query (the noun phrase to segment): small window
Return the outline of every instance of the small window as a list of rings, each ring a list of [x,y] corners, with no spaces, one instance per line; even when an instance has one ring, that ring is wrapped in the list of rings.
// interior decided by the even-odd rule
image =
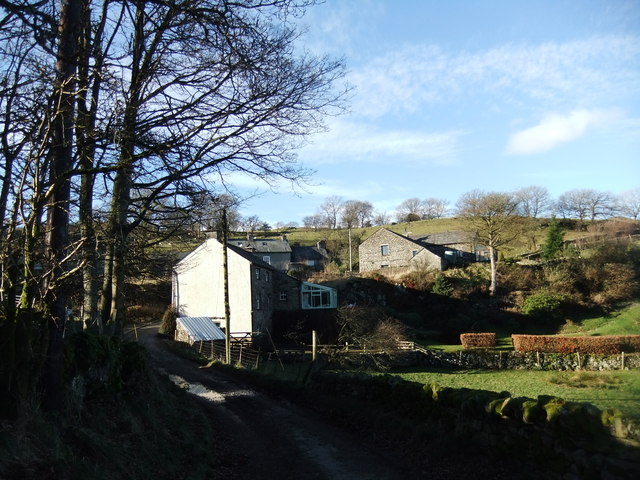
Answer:
[[[381,263],[380,268],[389,268],[389,264],[388,263],[386,264],[382,264]]]
[[[261,310],[261,295],[259,292],[256,296],[256,310]]]
[[[256,279],[259,280],[260,278],[260,270],[261,269],[257,268],[255,270],[256,275]]]
[[[286,301],[287,299],[287,292],[285,291],[280,291],[279,297],[280,301]]]
[[[265,272],[265,282],[269,283],[270,279],[270,273],[267,269]]]
[[[413,250],[412,252],[412,256],[415,257],[418,253],[418,251],[417,250]]]
[[[271,265],[271,261],[270,256],[263,256],[262,259],[264,262],[270,265]]]
[[[389,255],[389,245],[381,245],[380,250],[381,250],[381,254],[382,256],[386,256]]]

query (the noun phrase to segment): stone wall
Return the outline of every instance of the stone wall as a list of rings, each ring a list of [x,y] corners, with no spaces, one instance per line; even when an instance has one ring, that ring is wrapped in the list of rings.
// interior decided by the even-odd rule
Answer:
[[[313,377],[311,387],[314,391],[344,398],[343,405],[355,405],[356,412],[367,411],[369,417],[362,420],[375,423],[382,432],[400,405],[404,417],[411,417],[413,428],[439,432],[443,435],[460,435],[499,457],[506,455],[523,460],[523,468],[527,468],[527,478],[533,478],[532,473],[540,478],[561,479],[601,478],[614,479],[640,479],[640,445],[637,427],[619,417],[610,416],[588,403],[568,402],[558,398],[543,396],[533,399],[511,396],[506,392],[500,393],[482,390],[456,389],[410,382],[391,375],[371,376],[364,374],[320,372]],[[377,407],[385,422],[372,417],[372,407]],[[420,438],[411,436],[413,432],[406,431],[407,438]],[[421,450],[421,445],[412,445],[417,451]],[[518,472],[514,472],[514,478],[518,478]]]
[[[447,352],[431,350],[412,352],[409,355],[411,361],[418,365],[474,369],[478,368],[489,369],[556,370],[606,370],[635,369],[640,368],[640,354],[634,353],[629,354],[607,355],[582,354],[578,353],[566,354],[535,352],[522,353],[510,351],[502,352],[475,350],[471,351]]]

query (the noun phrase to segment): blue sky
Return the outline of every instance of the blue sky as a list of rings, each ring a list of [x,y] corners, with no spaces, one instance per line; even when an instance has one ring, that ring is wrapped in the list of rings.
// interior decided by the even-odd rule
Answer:
[[[434,197],[448,200],[452,206],[462,194],[474,189],[507,192],[531,185],[546,187],[554,198],[571,189],[590,188],[618,194],[640,186],[640,0],[329,0],[309,10],[303,21],[309,29],[304,46],[314,53],[344,58],[348,69],[347,80],[354,88],[348,114],[326,119],[328,131],[313,136],[298,153],[300,163],[315,171],[311,185],[293,192],[290,186],[282,183],[275,193],[265,187],[240,178],[234,179],[241,194],[259,189],[265,193],[248,200],[239,208],[244,216],[255,215],[271,224],[297,222],[314,213],[326,197],[337,195],[346,200],[368,200],[377,210],[392,214],[404,199]]]

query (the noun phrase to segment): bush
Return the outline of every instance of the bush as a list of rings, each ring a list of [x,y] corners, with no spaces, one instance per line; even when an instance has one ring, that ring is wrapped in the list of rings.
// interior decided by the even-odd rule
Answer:
[[[445,296],[450,296],[453,292],[453,288],[445,276],[439,274],[436,278],[431,291],[435,294]]]
[[[526,315],[537,317],[547,316],[554,317],[558,316],[563,299],[561,295],[546,293],[537,293],[526,298],[522,307],[522,312]]]
[[[435,283],[441,275],[436,276],[436,272],[432,269],[425,267],[419,267],[404,274],[397,280],[403,285],[408,288],[422,292],[430,292],[434,286]]]
[[[496,333],[464,333],[460,335],[460,340],[462,345],[464,349],[477,348],[491,348],[496,346]]]
[[[175,334],[176,328],[177,312],[174,306],[169,306],[165,311],[163,315],[161,324],[159,329],[159,333],[173,337]]]

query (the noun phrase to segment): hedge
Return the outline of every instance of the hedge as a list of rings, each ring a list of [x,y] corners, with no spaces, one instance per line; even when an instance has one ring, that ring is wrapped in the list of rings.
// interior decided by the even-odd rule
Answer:
[[[534,335],[525,335],[513,334],[512,339],[515,351],[522,352],[574,353],[578,352],[582,353],[601,354],[614,354],[636,352],[640,352],[640,335],[602,336],[556,336]]]
[[[460,339],[462,346],[466,349],[482,347],[485,348],[496,347],[496,333],[464,333],[460,335]]]

